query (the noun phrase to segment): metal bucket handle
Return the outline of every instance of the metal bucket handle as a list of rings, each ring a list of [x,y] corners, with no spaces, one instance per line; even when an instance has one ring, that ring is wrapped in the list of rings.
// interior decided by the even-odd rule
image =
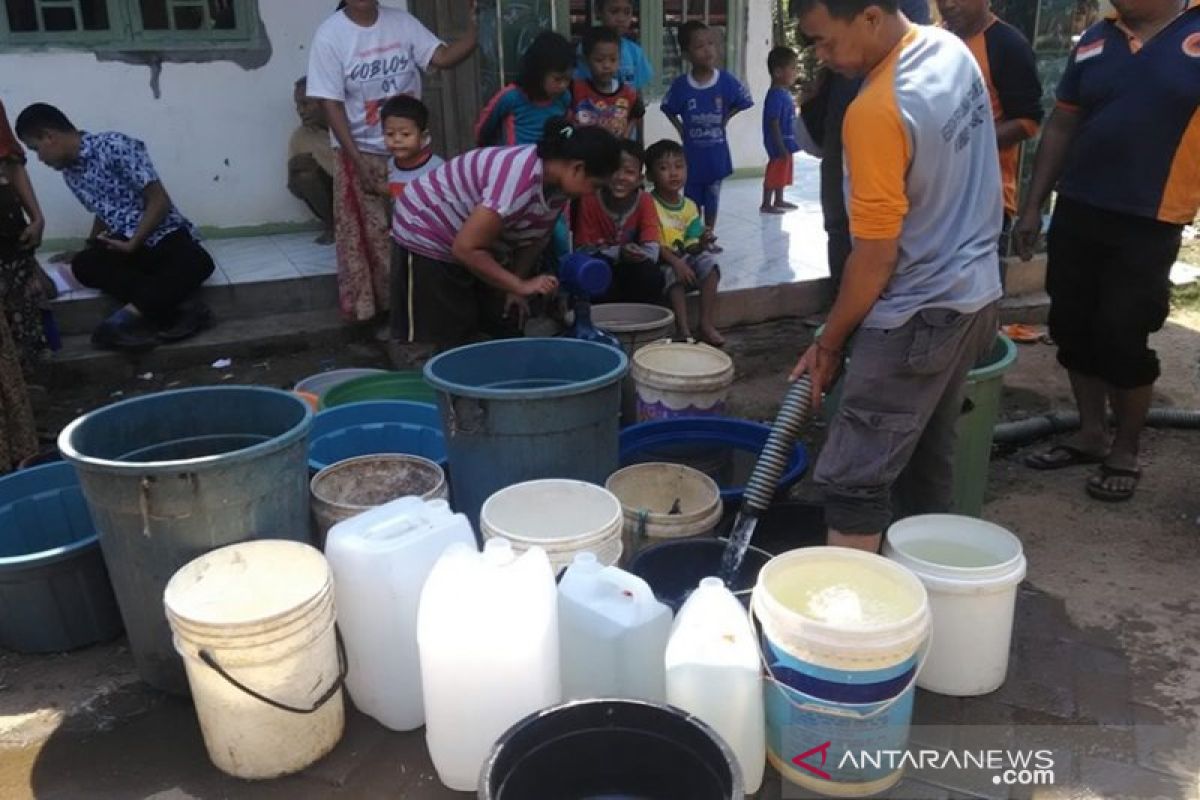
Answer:
[[[650,512],[648,509],[639,509],[637,521],[632,543],[636,551],[641,549],[647,537],[647,529],[648,519]]]
[[[807,694],[784,683],[773,674],[762,645],[758,647],[760,658],[767,680],[779,688],[785,700],[795,709],[802,712],[809,712],[836,718],[859,720],[870,720],[882,715],[888,711],[916,685],[917,678],[931,651],[932,637],[932,627],[926,635],[921,655],[910,679],[903,689],[894,696],[869,712],[856,712],[843,706],[835,709],[829,706],[829,701]],[[748,616],[752,629],[761,636],[760,628],[751,602],[748,611]],[[790,697],[794,694],[814,703],[795,701]],[[877,705],[871,703],[854,705]]]
[[[312,714],[319,710],[343,688],[348,672],[348,662],[344,644],[340,631],[335,624],[334,628],[339,666],[339,675],[322,696],[316,700],[312,707],[306,708],[291,706],[272,699],[251,689],[228,673],[217,661],[209,650],[201,649],[198,654],[200,659],[230,684],[244,693],[268,705],[281,710],[302,715]]]

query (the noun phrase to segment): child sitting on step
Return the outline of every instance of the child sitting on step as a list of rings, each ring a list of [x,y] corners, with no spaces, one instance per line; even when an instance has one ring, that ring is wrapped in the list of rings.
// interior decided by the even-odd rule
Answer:
[[[610,182],[596,193],[582,197],[573,209],[574,239],[577,250],[593,254],[608,261],[613,266],[613,281],[603,302],[659,303],[664,291],[664,278],[659,267],[661,229],[654,200],[643,189],[644,152],[640,145],[630,140],[622,140],[620,165]]]
[[[714,239],[711,230],[706,229],[697,204],[683,194],[688,178],[688,166],[682,145],[670,140],[661,140],[646,151],[646,166],[654,189],[652,194],[661,226],[660,261],[668,298],[676,319],[678,337],[684,339],[693,338],[687,312],[686,291],[694,289],[700,290],[698,339],[717,347],[723,346],[725,341],[715,327],[714,320],[720,269],[715,256],[707,249]]]

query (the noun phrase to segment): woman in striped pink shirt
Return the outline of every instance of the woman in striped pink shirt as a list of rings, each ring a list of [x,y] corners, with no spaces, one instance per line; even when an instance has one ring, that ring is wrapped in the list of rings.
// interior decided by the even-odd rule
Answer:
[[[562,118],[548,121],[542,141],[535,145],[483,148],[467,152],[409,184],[396,203],[396,242],[411,253],[408,276],[400,276],[408,286],[407,303],[392,312],[407,316],[396,329],[409,331],[410,343],[433,344],[439,349],[462,345],[479,337],[489,310],[501,308],[496,290],[507,295],[503,309],[522,307],[526,298],[555,294],[558,280],[550,275],[531,276],[556,222],[568,202],[604,186],[620,164],[619,140],[600,128],[575,128]]]

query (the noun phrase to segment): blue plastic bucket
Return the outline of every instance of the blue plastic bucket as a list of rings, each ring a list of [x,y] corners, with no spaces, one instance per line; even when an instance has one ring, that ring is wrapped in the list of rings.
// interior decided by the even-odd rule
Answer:
[[[708,474],[720,487],[722,500],[728,505],[741,504],[745,484],[771,431],[769,426],[744,420],[724,417],[690,417],[646,422],[624,429],[620,435],[620,458],[622,467],[638,463],[661,462],[682,464]],[[784,493],[802,478],[808,465],[807,453],[803,445],[796,444],[777,488]]]
[[[768,759],[785,778],[811,791],[840,796],[867,796],[884,791],[901,779],[902,771],[887,753],[907,748],[916,676],[927,647],[930,619],[927,595],[919,579],[907,569],[876,555],[845,548],[815,547],[788,552],[771,560],[760,572],[752,600],[752,612],[759,620],[768,680],[765,691]]]
[[[114,638],[122,631],[122,622],[94,528],[73,466],[59,462],[30,468],[0,478],[0,645],[19,652],[34,653],[66,651]]]
[[[186,389],[146,395],[104,407],[74,420],[59,434],[59,449],[76,470],[99,538],[139,672],[144,681],[166,691],[186,693],[187,681],[163,609],[163,592],[167,582],[180,567],[216,548],[257,538],[288,539],[307,543],[311,540],[307,459],[307,438],[313,415],[306,401],[289,392],[255,386],[223,386]]]
[[[446,451],[438,408],[432,404],[397,400],[361,402],[329,408],[315,415],[309,439],[308,467],[314,473],[343,460],[366,455],[391,454],[417,455],[446,467]]]
[[[573,339],[532,338],[495,341],[465,346],[437,356],[425,365],[425,380],[437,390],[456,510],[465,514],[478,531],[480,509],[487,498],[499,490],[518,483],[547,478],[577,479],[601,485],[618,467],[618,434],[620,407],[620,382],[628,369],[628,359],[620,350],[604,345]]]

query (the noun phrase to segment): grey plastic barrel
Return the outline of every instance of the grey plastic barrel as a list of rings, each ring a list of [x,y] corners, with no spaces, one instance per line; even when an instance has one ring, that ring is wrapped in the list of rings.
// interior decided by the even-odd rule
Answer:
[[[573,339],[528,338],[494,341],[460,347],[433,358],[425,367],[425,380],[437,390],[449,462],[454,508],[467,516],[478,531],[482,504],[495,492],[518,483],[547,478],[576,479],[601,485],[618,467],[618,440],[620,405],[620,383],[628,369],[628,359],[619,348]]]
[[[163,590],[174,572],[198,556],[227,545],[261,537],[310,542],[307,443],[312,414],[306,402],[287,392],[262,387],[222,386],[163,392],[123,401],[83,415],[65,428],[59,438],[59,450],[74,464],[95,526],[141,678],[158,689],[184,694],[188,685],[163,608]]]

